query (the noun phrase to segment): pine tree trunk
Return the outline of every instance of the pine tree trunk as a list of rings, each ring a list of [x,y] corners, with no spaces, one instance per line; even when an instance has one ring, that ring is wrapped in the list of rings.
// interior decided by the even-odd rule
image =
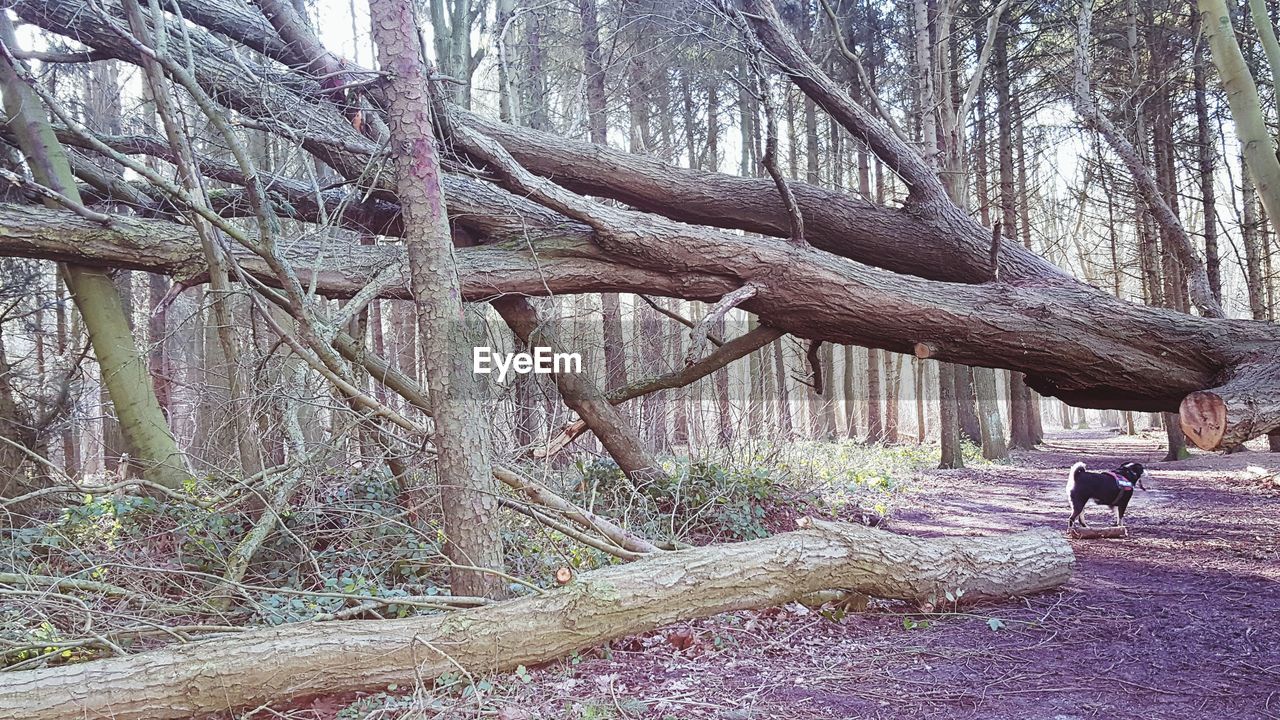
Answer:
[[[884,441],[883,406],[883,393],[881,375],[883,365],[882,352],[878,349],[868,349],[866,364],[867,389],[866,398],[866,414],[868,430],[866,439],[867,443],[880,443]]]
[[[1204,43],[1195,43],[1193,70],[1194,102],[1197,126],[1197,144],[1196,151],[1200,185],[1204,242],[1205,266],[1211,288],[1215,296],[1221,301],[1222,289],[1220,262],[1217,238],[1217,223],[1214,186],[1216,152],[1208,106],[1206,73],[1205,68],[1208,60]],[[1192,10],[1192,33],[1196,38],[1200,36],[1201,13]]]
[[[843,389],[846,430],[845,438],[854,439],[859,439],[859,399],[856,391],[858,378],[857,369],[857,353],[855,347],[846,345],[843,350]]]
[[[895,444],[899,442],[899,408],[901,381],[901,371],[902,355],[895,353],[886,352],[884,356],[886,370],[884,379],[885,399],[884,430],[884,442],[888,444]]]
[[[946,363],[938,363],[939,373],[940,438],[941,454],[940,469],[956,469],[965,467],[960,443],[960,431],[956,397],[956,377],[958,368],[964,367]]]
[[[444,205],[439,163],[430,117],[430,87],[411,0],[372,0],[369,8],[380,68],[390,73],[387,111],[392,137],[390,151],[404,222],[412,291],[417,308],[422,357],[429,380],[428,397],[434,422],[432,434],[443,513],[444,552],[451,562],[450,583],[454,595],[495,596],[502,593],[500,579],[489,571],[503,568],[502,546],[498,528],[496,487],[491,473],[486,422],[480,407],[480,387],[471,372],[467,343],[471,340],[454,262],[452,238]]]

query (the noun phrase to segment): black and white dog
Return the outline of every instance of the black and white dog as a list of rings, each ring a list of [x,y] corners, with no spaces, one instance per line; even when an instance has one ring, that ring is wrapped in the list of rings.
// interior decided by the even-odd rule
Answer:
[[[1069,471],[1066,487],[1073,512],[1068,524],[1069,529],[1078,521],[1081,527],[1087,527],[1081,515],[1088,501],[1092,500],[1097,504],[1111,506],[1116,516],[1116,525],[1123,527],[1123,518],[1136,486],[1146,491],[1142,481],[1145,476],[1144,466],[1135,462],[1126,463],[1113,471],[1096,472],[1086,470],[1085,462],[1077,462]]]

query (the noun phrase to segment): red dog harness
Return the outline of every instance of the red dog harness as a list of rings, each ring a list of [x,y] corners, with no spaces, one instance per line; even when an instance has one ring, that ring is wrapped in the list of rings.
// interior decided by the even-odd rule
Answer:
[[[1132,491],[1134,487],[1134,483],[1128,480],[1119,474],[1112,471],[1103,471],[1112,476],[1116,481],[1119,491]]]

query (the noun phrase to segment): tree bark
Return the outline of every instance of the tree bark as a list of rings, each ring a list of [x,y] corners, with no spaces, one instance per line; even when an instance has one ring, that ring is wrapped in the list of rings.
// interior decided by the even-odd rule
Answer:
[[[1271,223],[1280,222],[1280,160],[1276,157],[1274,144],[1264,116],[1256,85],[1237,42],[1225,0],[1198,0],[1197,6],[1202,16],[1201,25],[1223,86],[1247,166]]]
[[[1212,293],[1206,271],[1175,211],[1170,206],[1171,197],[1162,194],[1141,155],[1094,103],[1090,89],[1092,61],[1089,45],[1093,3],[1089,0],[1082,7],[1077,28],[1074,87],[1076,108],[1085,124],[1099,133],[1123,161],[1130,172],[1137,190],[1184,269],[1191,300],[1204,316],[1224,317],[1221,306]]]
[[[1262,326],[1204,324],[1150,308],[1138,308],[1083,288],[1014,242],[1001,245],[999,259],[1003,287],[936,285],[928,277],[975,284],[990,279],[990,233],[957,210],[908,149],[896,146],[772,23],[773,5],[750,0],[770,45],[796,83],[848,131],[871,144],[906,181],[912,193],[905,209],[891,209],[817,188],[796,190],[812,248],[788,251],[769,240],[668,223],[649,215],[608,208],[609,220],[634,228],[606,251],[592,240],[590,229],[481,182],[448,178],[449,202],[472,203],[462,224],[476,222],[492,246],[459,252],[460,265],[481,260],[462,274],[464,294],[478,300],[502,292],[603,292],[636,289],[690,299],[713,299],[753,278],[771,280],[747,308],[769,324],[801,336],[907,352],[922,339],[936,345],[943,360],[1029,371],[1033,387],[1078,405],[1171,411],[1187,393],[1214,387],[1253,352],[1275,346],[1274,332]],[[459,114],[465,125],[494,136],[533,169],[571,187],[683,219],[785,235],[789,227],[771,183],[670,168],[656,161]],[[222,59],[207,31],[187,26],[196,77],[246,118],[287,124],[282,133],[298,133],[304,148],[358,178],[376,147],[353,129],[333,107],[313,100],[318,91],[309,81],[266,65],[249,69]],[[137,53],[94,15],[67,0],[16,0],[13,8],[25,19],[51,31],[68,34],[112,56],[137,63]],[[188,17],[285,62],[290,52],[259,15],[210,10],[233,2],[192,3]],[[361,268],[338,264],[319,271],[331,293],[357,289]],[[537,242],[568,242],[535,260],[513,249],[527,242],[529,232]],[[840,261],[813,250],[823,250],[912,277]],[[816,302],[805,302],[785,286],[817,288]],[[985,332],[1012,321],[1012,332]],[[125,252],[124,267],[144,263]],[[68,250],[84,258],[88,247]]]
[[[886,353],[884,358],[886,371],[884,377],[885,399],[884,428],[884,441],[889,444],[895,444],[899,442],[899,406],[901,382],[901,371],[902,355],[894,353]]]
[[[868,443],[880,443],[884,441],[884,435],[881,375],[882,371],[881,350],[870,347],[867,351],[866,369],[867,383],[866,416],[868,429],[866,439]]]
[[[146,478],[165,487],[179,488],[190,475],[155,394],[143,355],[136,346],[122,299],[109,274],[102,269],[66,263],[59,271],[83,319],[106,386],[133,460],[141,465]],[[0,63],[0,83],[3,87],[4,103],[10,124],[36,181],[78,203],[80,198],[65,152],[55,136],[39,99],[9,62]],[[7,16],[0,18],[0,39],[11,50],[17,47],[11,22]]]
[[[626,475],[639,488],[665,477],[660,464],[644,445],[638,434],[628,423],[626,418],[590,380],[581,374],[570,372],[554,374],[557,386],[566,404],[576,412],[601,442]],[[565,348],[553,332],[540,321],[534,308],[526,298],[510,295],[494,299],[491,303],[519,338],[528,347],[550,347],[552,353],[564,352]]]
[[[1217,236],[1217,223],[1214,180],[1216,154],[1212,126],[1210,120],[1205,66],[1207,61],[1204,44],[1196,43],[1193,61],[1193,83],[1197,130],[1197,142],[1196,153],[1200,184],[1206,273],[1214,295],[1221,303],[1222,289],[1221,272]],[[1192,33],[1199,37],[1202,14],[1192,9]]]
[[[957,388],[956,377],[957,369],[964,366],[942,363],[938,364],[939,381],[939,421],[941,454],[940,469],[959,469],[964,467],[963,455],[960,440],[960,431],[956,398]]]
[[[417,308],[422,357],[429,380],[428,396],[434,421],[432,434],[443,511],[444,551],[451,563],[450,583],[453,594],[475,596],[501,595],[500,579],[490,571],[503,569],[503,554],[497,519],[496,489],[491,473],[487,432],[480,409],[480,390],[471,372],[466,343],[470,339],[462,301],[431,121],[430,81],[410,0],[370,0],[373,39],[377,45],[379,66],[390,75],[388,117],[392,138],[390,151],[403,214],[410,281]]]
[[[385,689],[391,683],[405,686],[460,669],[475,673],[507,670],[560,657],[573,651],[676,622],[730,611],[778,605],[820,590],[844,589],[872,596],[906,600],[928,608],[952,605],[943,595],[961,596],[964,603],[1038,593],[1069,580],[1075,556],[1057,531],[1039,530],[1003,537],[912,538],[860,526],[814,521],[804,529],[750,542],[667,553],[585,574],[562,589],[443,615],[387,620],[296,624],[170,647],[127,657],[8,674],[0,688],[0,714],[36,720],[107,716],[120,720],[162,720],[272,703],[309,695]]]
[[[942,284],[859,266],[777,240],[715,234],[677,225],[646,229],[640,216],[634,216],[638,238],[681,235],[669,248],[678,255],[655,254],[652,261],[676,263],[667,273],[606,261],[598,250],[571,246],[533,258],[523,251],[494,246],[455,250],[463,299],[484,300],[506,291],[532,295],[601,291],[658,292],[687,299],[710,301],[741,286],[731,277],[776,277],[742,305],[771,326],[800,336],[911,353],[923,337],[936,357],[1025,371],[1040,390],[1077,406],[1143,410],[1174,410],[1187,394],[1219,385],[1219,376],[1280,342],[1280,333],[1271,324],[1240,320],[1214,320],[1118,301],[1094,289],[1069,285],[980,285]],[[150,270],[198,283],[204,259],[188,228],[158,221],[114,217],[110,229],[66,212],[0,204],[0,254]],[[281,251],[299,273],[313,274],[320,293],[348,298],[388,264],[403,262],[402,250],[394,245],[323,247],[298,242]],[[270,284],[274,275],[254,255],[237,253],[237,262],[250,274]],[[392,284],[381,296],[407,300],[402,288]]]

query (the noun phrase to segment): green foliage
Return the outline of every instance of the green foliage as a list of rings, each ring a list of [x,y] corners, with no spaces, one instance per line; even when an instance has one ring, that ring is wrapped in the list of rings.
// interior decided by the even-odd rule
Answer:
[[[928,629],[932,624],[926,620],[918,620],[908,617],[904,617],[902,623],[904,630],[923,630]]]
[[[47,621],[42,621],[34,626],[14,634],[5,633],[7,642],[12,637],[12,645],[20,649],[0,655],[0,666],[12,665],[36,658],[53,655],[52,663],[63,663],[86,659],[92,656],[89,651],[79,648],[61,646],[66,638],[53,624]]]
[[[705,460],[693,461],[681,460],[668,470],[667,479],[650,484],[645,490],[662,513],[681,523],[700,526],[711,531],[725,534],[734,539],[743,540],[765,537],[770,533],[764,523],[768,504],[779,499],[780,488],[770,469],[765,467],[741,467],[727,466]]]

